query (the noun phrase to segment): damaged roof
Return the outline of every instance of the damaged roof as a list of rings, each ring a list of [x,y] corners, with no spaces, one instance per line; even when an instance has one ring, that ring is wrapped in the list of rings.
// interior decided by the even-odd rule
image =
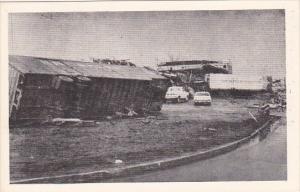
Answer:
[[[166,78],[155,72],[142,67],[127,66],[119,65],[115,65],[102,63],[88,62],[76,61],[56,59],[42,58],[37,57],[25,56],[9,55],[9,65],[22,73],[39,74],[57,75],[78,76],[80,75],[90,77],[122,79],[143,80],[162,79]]]
[[[79,72],[65,65],[58,60],[51,60],[40,58],[25,56],[16,56],[12,55],[14,56],[9,56],[9,65],[16,69],[17,70],[23,73],[40,74],[44,74],[57,75],[55,74],[64,75],[81,75]]]

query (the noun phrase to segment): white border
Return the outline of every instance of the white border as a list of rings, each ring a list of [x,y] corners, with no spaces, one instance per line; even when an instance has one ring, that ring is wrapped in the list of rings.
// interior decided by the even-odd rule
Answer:
[[[159,2],[155,1],[151,2],[135,2],[137,1],[125,2],[121,2],[32,2],[4,3],[0,4],[1,14],[1,49],[0,56],[1,60],[0,93],[0,103],[1,111],[0,115],[1,157],[1,184],[0,191],[28,191],[32,192],[37,191],[101,191],[125,190],[146,191],[227,191],[233,192],[236,191],[281,191],[300,191],[299,186],[299,117],[299,1],[244,1],[240,2],[234,1],[200,1],[187,1],[183,2],[179,1],[171,2],[172,1]],[[241,10],[244,9],[285,9],[286,17],[286,52],[287,74],[287,92],[288,108],[287,112],[288,134],[288,181],[250,182],[214,182],[188,183],[125,183],[121,184],[117,183],[91,184],[42,184],[29,185],[19,184],[9,184],[9,151],[8,145],[9,141],[8,118],[8,57],[8,32],[7,28],[8,24],[7,13],[18,12],[78,12],[101,11],[157,11],[180,10]]]

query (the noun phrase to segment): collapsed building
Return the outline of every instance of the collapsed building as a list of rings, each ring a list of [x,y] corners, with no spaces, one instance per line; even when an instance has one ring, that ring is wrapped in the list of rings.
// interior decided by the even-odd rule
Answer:
[[[232,66],[230,61],[221,61],[199,60],[191,60],[189,61],[175,61],[163,63],[158,66],[158,71],[163,75],[169,78],[173,85],[183,86],[192,88],[195,91],[209,91],[214,94],[219,95],[227,94],[236,95],[248,95],[254,93],[268,91],[272,90],[272,77],[268,76],[259,76],[251,74],[243,76],[243,75],[232,74]]]
[[[221,61],[199,60],[190,60],[188,61],[175,61],[167,62],[163,63],[158,66],[158,71],[163,75],[171,79],[172,85],[186,86],[190,87],[197,91],[207,90],[208,88],[207,82],[205,82],[205,74],[215,73],[232,74],[232,67],[230,61]]]
[[[11,55],[9,58],[9,116],[11,121],[22,120],[40,120],[57,117],[70,118],[93,119],[123,111],[129,108],[138,113],[152,110],[156,111],[160,110],[167,87],[166,82],[167,79],[156,72],[143,67],[138,67],[133,64],[125,65],[114,64],[117,62],[102,62],[101,60],[90,62],[75,61],[58,59],[41,58],[37,57]]]

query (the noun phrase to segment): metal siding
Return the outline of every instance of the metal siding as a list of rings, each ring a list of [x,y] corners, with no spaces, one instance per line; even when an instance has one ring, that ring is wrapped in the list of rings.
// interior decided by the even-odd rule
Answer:
[[[125,95],[125,101],[124,102],[126,107],[130,107],[130,99],[131,101],[130,94],[131,86],[131,82],[129,79],[126,84]]]
[[[124,103],[126,103],[127,94],[128,84],[129,80],[125,80],[123,81],[124,85],[122,91],[121,97],[123,98]]]
[[[96,112],[99,113],[103,113],[104,103],[105,105],[105,100],[107,95],[107,91],[108,81],[107,79],[101,79],[101,83],[102,82],[100,87],[98,87],[98,91],[97,94],[98,92],[97,98],[95,98],[97,101],[97,105],[96,105],[97,107]]]
[[[102,80],[98,79],[93,79],[92,81],[91,88],[91,92],[89,93],[88,102],[88,109],[87,109],[89,114],[93,113],[95,112],[95,108],[97,105],[98,95],[101,89],[100,87],[104,85],[103,84],[99,82]]]
[[[108,114],[109,110],[108,112],[109,107],[109,103],[111,99],[111,91],[113,84],[113,83],[111,79],[107,79],[107,89],[106,96],[103,102],[104,106],[103,104],[103,109],[106,114]]]
[[[126,102],[125,101],[124,95],[125,95],[124,91],[126,87],[126,80],[122,80],[121,82],[120,89],[118,93],[119,101],[119,106],[120,104],[119,109],[121,112],[124,108]]]
[[[135,103],[137,90],[138,88],[138,81],[134,81],[133,84],[133,92],[132,93],[133,103]]]
[[[109,80],[108,83],[108,87],[107,91],[108,89],[107,96],[105,101],[105,105],[104,110],[107,114],[111,112],[112,111],[111,107],[111,103],[112,97],[111,99],[112,93],[112,92],[114,85],[114,80]]]
[[[209,85],[211,90],[229,90],[231,89],[257,91],[262,90],[266,90],[267,88],[267,81],[264,81],[262,77],[260,76],[245,76],[226,74],[210,74]]]
[[[137,102],[137,96],[136,92],[137,94],[138,85],[138,81],[134,81],[133,84],[133,89],[134,87],[132,94],[132,103],[134,107],[134,109],[135,111],[138,107]]]
[[[121,93],[120,90],[121,89],[123,84],[122,80],[118,80],[118,86],[116,90],[116,101],[118,108],[117,106],[117,111],[121,111],[122,107],[122,102],[120,98]]]
[[[149,107],[151,100],[151,91],[149,90],[150,86],[150,82],[145,82],[144,89],[145,93],[144,100],[145,108],[149,109]]]
[[[114,85],[112,89],[112,96],[110,97],[115,98],[117,95],[120,82],[117,80],[115,80],[114,83]]]
[[[122,104],[120,98],[120,93],[119,91],[123,83],[122,84],[122,80],[116,80],[116,85],[114,91],[113,89],[113,94],[112,99],[113,97],[115,111],[121,111],[122,109]]]
[[[17,119],[45,119],[49,114],[53,117],[63,117],[63,108],[65,108],[65,104],[63,100],[64,98],[64,94],[52,89],[51,84],[51,76],[42,75],[38,74],[32,75],[34,74],[26,74],[24,79],[24,83],[22,89],[22,98],[20,101],[20,105],[17,111]],[[33,82],[35,83],[33,86]]]
[[[123,80],[122,82],[121,91],[119,96],[120,100],[120,109],[122,112],[127,105],[127,99],[126,97],[128,84],[128,80]]]
[[[144,82],[139,82],[138,85],[136,96],[137,109],[142,109],[144,106],[144,93],[145,95],[144,90]]]
[[[119,88],[117,94],[117,96],[121,99],[122,94],[123,92],[124,84],[124,80],[119,80],[120,82]]]
[[[102,84],[101,79],[93,79],[91,85],[91,87],[88,99],[87,109],[87,114],[93,115],[97,112],[98,104],[98,100],[101,88],[102,85],[103,87],[103,82]]]
[[[88,104],[87,108],[88,107],[87,111],[89,111],[86,113],[91,114],[93,113],[96,100],[98,83],[97,84],[96,80],[93,80],[92,83],[91,88],[91,92],[89,94],[88,100]]]
[[[125,94],[124,97],[125,102],[125,106],[128,107],[129,107],[130,103],[128,102],[130,102],[130,98],[129,97],[131,85],[130,86],[131,82],[132,81],[128,80],[126,82],[125,92],[124,90]]]
[[[136,98],[134,98],[135,86],[135,81],[133,80],[131,80],[130,83],[129,98],[130,104],[133,104],[134,103],[134,99]]]
[[[106,89],[104,93],[105,93],[104,98],[103,96],[102,108],[101,110],[106,114],[107,114],[108,104],[108,103],[110,99],[110,94],[111,84],[111,80],[108,80],[107,78],[106,83]]]

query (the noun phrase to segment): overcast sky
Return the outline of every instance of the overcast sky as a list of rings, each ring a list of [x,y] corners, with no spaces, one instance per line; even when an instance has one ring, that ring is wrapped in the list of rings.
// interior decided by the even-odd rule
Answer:
[[[138,65],[156,66],[158,62],[168,61],[172,58],[178,60],[206,59],[213,60],[231,60],[234,74],[271,75],[276,77],[285,75],[285,16],[283,10],[245,10],[243,11],[189,11],[135,12],[100,12],[78,13],[18,13],[10,14],[9,23],[9,54],[80,60],[87,60],[93,57],[102,58],[129,59]]]

